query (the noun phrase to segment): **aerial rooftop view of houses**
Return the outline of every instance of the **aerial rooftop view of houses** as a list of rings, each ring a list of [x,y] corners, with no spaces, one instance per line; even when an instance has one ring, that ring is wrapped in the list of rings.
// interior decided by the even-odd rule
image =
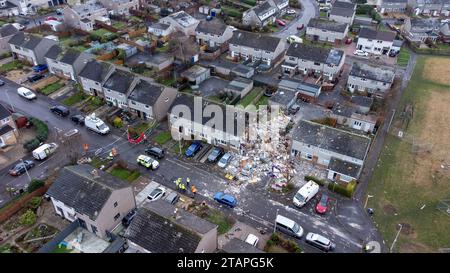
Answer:
[[[446,0],[200,0],[75,0],[29,1],[0,0],[0,253],[321,253],[325,252],[356,253],[449,252],[450,246],[450,106],[450,2]]]

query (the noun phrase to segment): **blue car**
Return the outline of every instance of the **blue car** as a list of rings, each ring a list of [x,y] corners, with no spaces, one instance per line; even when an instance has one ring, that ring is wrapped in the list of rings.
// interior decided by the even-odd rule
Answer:
[[[214,200],[220,203],[230,207],[230,208],[234,208],[237,204],[237,200],[232,196],[231,195],[225,194],[222,192],[217,192],[214,196]]]
[[[47,64],[40,64],[38,65],[37,65],[33,67],[32,68],[34,72],[41,72],[47,70],[48,68]]]
[[[195,155],[202,147],[201,143],[197,141],[195,142],[193,142],[188,148],[185,153],[186,157],[191,157],[195,156]]]

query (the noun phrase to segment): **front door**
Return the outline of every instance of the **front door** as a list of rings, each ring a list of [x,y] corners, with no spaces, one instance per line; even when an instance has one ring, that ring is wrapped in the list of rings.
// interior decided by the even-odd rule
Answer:
[[[78,219],[80,226],[81,227],[85,229],[87,229],[87,226],[85,221],[81,219]]]

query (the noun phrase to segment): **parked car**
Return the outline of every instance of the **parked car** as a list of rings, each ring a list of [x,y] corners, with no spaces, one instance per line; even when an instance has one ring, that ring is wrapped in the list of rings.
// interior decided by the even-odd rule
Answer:
[[[323,193],[319,201],[316,206],[316,212],[320,214],[324,214],[328,210],[329,196],[327,194]]]
[[[297,238],[301,238],[303,234],[303,228],[294,221],[288,218],[281,215],[277,215],[275,222],[276,226],[276,229],[288,235],[293,236]]]
[[[275,21],[278,25],[283,26],[287,25],[286,24],[283,20],[279,19],[276,19]]]
[[[165,152],[164,150],[157,147],[150,147],[145,149],[145,153],[148,153],[146,154],[154,156],[159,159],[160,159],[164,158],[165,154]]]
[[[27,77],[28,81],[32,83],[38,81],[46,76],[39,74],[34,74],[32,75]]]
[[[144,155],[139,155],[137,159],[137,163],[149,169],[154,170],[158,168],[159,166],[159,162],[148,156]]]
[[[297,26],[297,30],[302,30],[304,28],[304,24],[299,25]]]
[[[290,43],[302,43],[303,41],[303,39],[295,35],[291,35],[287,37],[287,42]]]
[[[352,38],[348,38],[345,40],[345,44],[351,44],[353,42]]]
[[[21,31],[27,28],[23,25],[19,23],[12,23],[12,24],[17,30]]]
[[[84,125],[84,123],[85,117],[82,115],[75,115],[71,117],[71,120],[76,124],[80,125]]]
[[[399,51],[393,50],[392,49],[389,53],[389,57],[396,57],[399,53]]]
[[[237,204],[237,200],[232,196],[224,193],[222,192],[217,192],[214,196],[214,200],[217,201],[217,202],[230,207],[230,208],[234,208]]]
[[[79,130],[77,129],[72,129],[68,131],[63,135],[67,138],[71,137],[78,134],[79,134]]]
[[[186,157],[191,157],[195,156],[196,153],[201,150],[202,146],[202,145],[199,141],[195,141],[189,146],[185,153]]]
[[[289,114],[294,115],[299,111],[300,107],[300,105],[296,104],[292,105],[290,108],[289,106],[288,112]]]
[[[219,160],[222,155],[224,154],[224,150],[222,148],[218,147],[214,147],[213,151],[210,153],[207,159],[207,161],[213,163]]]
[[[0,80],[0,86],[6,85],[4,84],[6,83],[2,80]]]
[[[294,196],[293,201],[294,205],[298,207],[302,207],[303,206],[317,194],[319,190],[319,185],[313,181],[310,180],[309,182],[302,186]]]
[[[33,66],[32,69],[33,71],[39,73],[37,72],[41,72],[47,70],[48,68],[47,64],[38,64],[40,65]]]
[[[307,243],[312,245],[324,251],[331,251],[335,249],[336,245],[333,243],[328,239],[320,235],[313,233],[308,233],[305,238],[305,240]]]
[[[354,53],[354,55],[358,56],[362,56],[367,57],[368,55],[368,53],[362,50],[356,50]]]
[[[47,158],[51,155],[55,153],[58,148],[58,145],[55,143],[46,143],[33,150],[32,153],[33,157],[37,160],[43,160]]]
[[[60,8],[59,8],[57,9],[56,10],[56,14],[59,15],[63,15],[64,9]]]
[[[158,200],[165,195],[166,191],[165,188],[161,187],[159,187],[155,189],[146,197],[150,200],[148,201],[154,201]]]
[[[177,203],[179,199],[179,195],[174,191],[167,195],[167,196],[164,200],[168,202],[173,205]]]
[[[128,227],[131,223],[131,222],[134,218],[137,212],[137,208],[132,209],[129,213],[128,211],[127,215],[122,219],[122,224],[124,227]]]
[[[17,164],[10,170],[9,169],[9,174],[12,176],[18,176],[26,172],[26,170],[28,170],[34,167],[35,165],[34,161],[30,160],[23,160],[23,161]]]
[[[291,9],[290,9],[286,11],[287,14],[292,15],[297,13],[295,10]]]
[[[259,238],[255,235],[250,233],[245,240],[245,242],[255,247],[256,247],[259,241]]]
[[[19,95],[29,100],[32,100],[37,98],[36,94],[30,90],[24,87],[20,87],[17,89],[18,95]]]
[[[48,16],[48,18],[47,16],[45,20],[48,21],[53,21],[51,20],[55,21],[59,21],[59,19],[53,16]]]
[[[63,106],[59,105],[60,106],[54,106],[50,108],[50,111],[55,114],[60,116],[65,117],[69,115],[70,113],[69,109]]]
[[[232,158],[232,154],[228,152],[224,154],[219,161],[217,165],[221,168],[225,168],[231,160]]]

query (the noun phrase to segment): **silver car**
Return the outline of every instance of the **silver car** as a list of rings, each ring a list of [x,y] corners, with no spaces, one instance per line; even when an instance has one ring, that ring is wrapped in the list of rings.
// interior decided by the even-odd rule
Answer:
[[[232,157],[231,153],[227,152],[228,153],[225,153],[219,161],[217,165],[222,168],[225,168],[228,163],[229,163],[232,158]]]
[[[312,233],[308,233],[305,238],[306,242],[324,251],[331,251],[335,249],[336,245],[328,239],[318,234]]]

